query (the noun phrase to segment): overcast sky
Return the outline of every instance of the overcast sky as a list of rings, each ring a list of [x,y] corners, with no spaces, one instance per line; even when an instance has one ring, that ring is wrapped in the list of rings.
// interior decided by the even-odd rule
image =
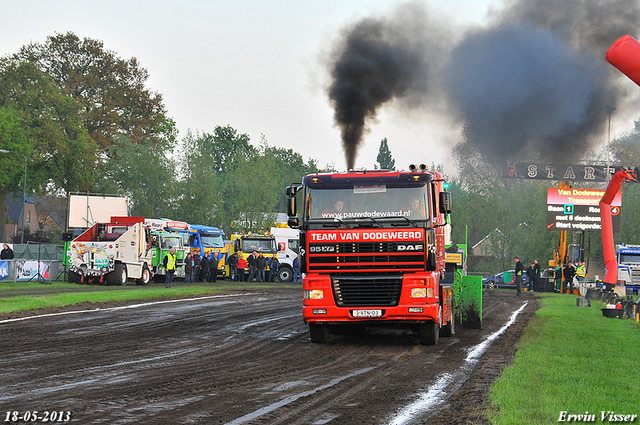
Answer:
[[[389,14],[399,2],[388,0],[338,0],[308,1],[294,0],[244,1],[240,0],[126,1],[116,0],[97,2],[82,0],[16,1],[0,0],[0,55],[11,54],[30,42],[43,43],[49,35],[71,31],[81,38],[86,37],[103,41],[105,48],[114,51],[122,58],[136,57],[150,75],[146,87],[162,94],[168,114],[174,119],[182,137],[188,130],[210,132],[218,125],[229,125],[250,136],[252,145],[258,146],[263,133],[269,145],[294,149],[306,159],[315,158],[320,165],[333,164],[339,171],[346,168],[339,132],[333,122],[333,111],[323,88],[326,83],[326,69],[322,68],[320,57],[329,50],[340,29],[364,17]],[[381,139],[386,137],[397,167],[405,169],[411,163],[444,164],[447,171],[452,171],[449,147],[460,137],[460,127],[427,114],[409,119],[390,107],[381,111],[376,123],[372,123],[356,162],[356,168],[374,168]],[[489,10],[500,6],[501,0],[432,0],[424,3],[432,14],[463,28],[485,22]]]

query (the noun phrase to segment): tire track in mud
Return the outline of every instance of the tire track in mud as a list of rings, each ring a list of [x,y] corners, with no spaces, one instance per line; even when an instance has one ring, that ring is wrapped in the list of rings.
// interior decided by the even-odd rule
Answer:
[[[321,424],[385,423],[395,410],[415,399],[415,395],[441,374],[462,364],[469,348],[500,327],[517,307],[512,293],[487,295],[485,303],[483,331],[458,328],[455,337],[441,339],[437,346],[421,346],[415,334],[402,330],[372,329],[358,336],[333,336],[329,344],[312,344],[302,319],[299,287],[262,294],[234,298],[219,302],[202,300],[72,316],[40,318],[22,322],[0,324],[0,331],[14,339],[22,337],[25,344],[12,344],[5,339],[0,341],[3,356],[0,360],[0,399],[9,410],[72,410],[76,423],[180,423]],[[451,406],[465,404],[455,396],[475,382],[474,374],[446,403]],[[447,407],[443,407],[430,421],[446,418]],[[497,353],[509,349],[515,352],[515,340],[510,340],[511,347],[498,347]],[[493,380],[488,371],[475,385]],[[479,360],[478,370],[482,371],[488,363],[485,358]],[[487,352],[500,345],[501,336]]]

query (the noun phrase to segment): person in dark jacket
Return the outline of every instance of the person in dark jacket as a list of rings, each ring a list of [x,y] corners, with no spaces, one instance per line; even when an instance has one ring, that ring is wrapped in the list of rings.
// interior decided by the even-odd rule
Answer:
[[[280,264],[278,259],[275,254],[274,256],[269,258],[268,262],[269,266],[269,277],[268,281],[271,282],[276,282],[276,279]]]
[[[3,248],[1,252],[0,253],[0,259],[4,260],[13,259],[14,259],[14,253],[12,249],[5,243],[3,243]]]
[[[267,260],[262,253],[259,253],[258,257],[257,258],[257,269],[258,281],[261,282],[265,282],[265,270],[267,266]]]
[[[227,263],[229,267],[229,277],[231,281],[238,281],[237,277],[238,269],[237,267],[238,263],[238,258],[237,253],[234,252],[233,254],[228,257]]]
[[[191,283],[192,281],[193,265],[193,261],[191,253],[187,253],[187,254],[184,260],[185,268],[185,282],[187,283]]]
[[[247,261],[249,268],[249,275],[248,280],[249,282],[258,281],[257,260],[258,256],[257,251],[253,251],[253,253],[252,254],[248,256]]]
[[[536,258],[534,261],[533,267],[534,277],[533,288],[535,291],[539,291],[540,289],[541,267],[538,260]]]
[[[208,277],[207,281],[211,283],[215,283],[217,280],[218,265],[217,254],[213,252],[210,256],[209,263],[209,270]]]
[[[205,254],[201,260],[201,268],[202,270],[201,275],[199,279],[199,282],[203,282],[207,280],[209,271],[210,263],[209,259],[206,253]]]
[[[192,282],[196,282],[200,281],[201,267],[201,258],[198,252],[193,252],[192,255],[194,265],[192,277]]]
[[[525,272],[528,278],[528,287],[530,291],[534,292],[534,279],[535,275],[534,268],[534,263],[532,263],[526,270]]]
[[[520,297],[521,296],[523,268],[523,266],[518,257],[517,256],[513,259],[515,259],[515,272],[514,270],[516,288],[517,294],[516,292],[516,297]]]
[[[564,290],[567,290],[568,295],[569,294],[573,293],[573,279],[576,274],[576,270],[571,262],[564,268],[563,273],[564,285],[562,293],[564,293]]]

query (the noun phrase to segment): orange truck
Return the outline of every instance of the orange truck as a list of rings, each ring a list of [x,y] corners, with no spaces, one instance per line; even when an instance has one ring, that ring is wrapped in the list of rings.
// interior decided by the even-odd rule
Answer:
[[[354,327],[383,326],[407,327],[418,333],[421,344],[437,344],[439,336],[452,336],[455,330],[453,283],[445,283],[444,278],[453,266],[445,262],[445,234],[451,209],[451,195],[441,174],[423,166],[410,166],[409,171],[376,170],[306,175],[301,183],[287,187],[289,226],[300,230],[300,264],[303,275],[303,321],[308,324],[312,343],[327,343],[332,333],[341,333]],[[301,199],[301,210],[298,216],[297,199]]]

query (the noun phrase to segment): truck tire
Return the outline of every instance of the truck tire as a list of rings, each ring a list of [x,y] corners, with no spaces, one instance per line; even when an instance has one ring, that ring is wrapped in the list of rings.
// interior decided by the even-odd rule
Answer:
[[[80,284],[82,281],[82,277],[79,273],[71,271],[69,271],[68,274],[68,282],[71,283],[75,283]]]
[[[439,334],[443,337],[452,337],[455,333],[455,312],[453,304],[451,307],[452,315],[451,321],[444,325],[440,330]]]
[[[290,268],[285,266],[281,266],[278,270],[277,275],[279,281],[282,282],[291,282],[293,279],[293,272]]]
[[[141,278],[137,279],[136,280],[136,285],[143,286],[144,286],[148,285],[151,279],[151,273],[149,269],[146,264],[143,267],[142,274]]]
[[[127,274],[125,266],[122,264],[115,264],[115,270],[107,275],[106,280],[107,284],[112,285],[119,285],[124,286],[127,282]]]
[[[309,330],[312,343],[328,343],[330,336],[330,331],[328,325],[323,325],[319,324],[309,323]]]
[[[439,325],[435,322],[429,322],[418,325],[418,333],[421,345],[436,345],[438,341],[439,333]]]

